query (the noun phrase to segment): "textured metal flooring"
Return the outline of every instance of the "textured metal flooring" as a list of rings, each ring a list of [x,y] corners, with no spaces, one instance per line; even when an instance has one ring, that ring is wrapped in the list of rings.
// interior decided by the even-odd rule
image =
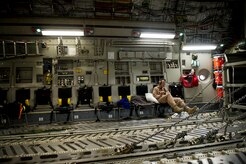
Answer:
[[[181,139],[187,141],[187,142],[180,141],[174,144],[178,147],[186,146],[195,143],[201,136],[205,136],[214,129],[219,129],[225,126],[226,123],[221,121],[221,119],[214,114],[209,114],[214,117],[206,121],[204,115],[200,115],[198,119],[194,117],[168,129],[163,130],[179,121],[181,119],[167,119],[135,120],[120,122],[85,122],[68,124],[59,124],[36,126],[23,127],[6,129],[1,129],[0,144],[0,162],[3,163],[48,163],[55,162],[68,163],[66,162],[81,159],[84,161],[108,156],[117,155],[118,151],[123,149],[126,145],[130,145],[133,143],[138,143],[134,151],[137,152],[142,152],[166,148],[174,142],[175,138],[184,131],[188,133]],[[225,135],[223,128],[218,132],[217,136],[228,136],[237,139],[237,133],[245,129],[246,125],[246,121],[235,121],[232,126],[228,127]],[[160,131],[161,132],[146,140],[143,139]],[[228,138],[222,138],[225,140]]]

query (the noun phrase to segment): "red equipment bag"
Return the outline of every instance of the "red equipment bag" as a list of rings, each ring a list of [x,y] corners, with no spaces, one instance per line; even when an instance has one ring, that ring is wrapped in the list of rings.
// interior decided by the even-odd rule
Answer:
[[[181,84],[186,88],[190,88],[199,86],[198,85],[198,76],[197,78],[196,74],[189,74],[187,75],[182,75],[180,78]]]

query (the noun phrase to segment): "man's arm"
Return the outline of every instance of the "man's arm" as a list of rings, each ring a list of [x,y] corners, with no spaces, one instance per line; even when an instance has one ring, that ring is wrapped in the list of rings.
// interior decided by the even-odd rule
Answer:
[[[169,89],[165,88],[164,87],[165,93],[165,95],[171,94],[170,93]]]
[[[161,94],[160,94],[159,90],[156,86],[153,90],[153,95],[157,100],[163,95]]]

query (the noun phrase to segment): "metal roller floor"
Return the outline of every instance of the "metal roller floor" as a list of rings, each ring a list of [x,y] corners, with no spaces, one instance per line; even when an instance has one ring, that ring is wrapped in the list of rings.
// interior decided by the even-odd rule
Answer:
[[[227,122],[223,121],[216,113],[205,113],[179,122],[181,119],[163,119],[135,120],[119,122],[84,122],[72,123],[67,125],[59,124],[36,126],[2,129],[0,139],[0,163],[86,163],[100,161],[101,163],[114,162],[119,162],[123,159],[129,163],[152,160],[153,159],[162,163],[167,163],[171,160],[163,157],[164,151],[160,155],[158,151],[176,149],[175,153],[179,152],[181,147],[183,152],[199,149],[200,150],[204,149],[204,145],[214,145],[212,148],[218,147],[216,150],[225,150],[229,148],[238,148],[237,145],[243,145],[246,124],[246,120],[235,120],[232,125],[227,126]],[[123,153],[127,149],[126,145],[131,145],[135,144],[134,148],[131,152]],[[244,151],[244,145],[239,147]],[[142,156],[147,152],[151,154]],[[208,149],[212,147],[209,146],[205,148]],[[176,158],[173,154],[172,158]]]

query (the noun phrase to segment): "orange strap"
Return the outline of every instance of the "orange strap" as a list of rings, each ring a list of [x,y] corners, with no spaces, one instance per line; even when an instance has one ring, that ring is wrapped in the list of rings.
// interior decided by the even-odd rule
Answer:
[[[23,113],[23,108],[22,104],[20,104],[20,108],[19,115],[18,119],[21,119],[22,111]]]

